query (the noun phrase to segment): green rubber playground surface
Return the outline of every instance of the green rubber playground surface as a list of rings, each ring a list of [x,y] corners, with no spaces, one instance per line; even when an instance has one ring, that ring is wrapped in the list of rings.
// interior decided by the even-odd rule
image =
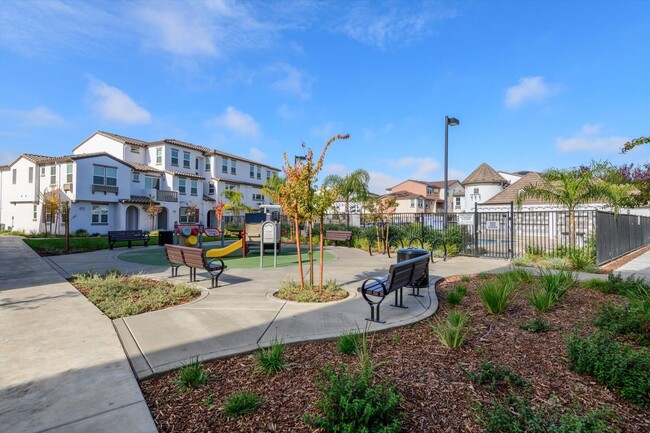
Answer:
[[[157,266],[169,266],[163,249],[141,249],[136,251],[128,252],[118,255],[118,259],[126,262]],[[246,269],[259,268],[260,264],[260,258],[258,249],[253,249],[246,258],[243,258],[241,250],[236,251],[227,256],[221,258],[228,267]],[[277,267],[285,267],[297,265],[298,261],[295,245],[283,244],[282,249],[282,253],[277,255]],[[264,258],[264,267],[273,267],[273,251],[266,250]],[[324,259],[326,263],[332,260],[334,255],[325,250]],[[220,248],[220,243],[203,247],[206,251],[213,248]],[[309,260],[308,253],[303,249],[302,257],[303,263]],[[319,263],[319,252],[315,249],[314,254],[315,263]]]

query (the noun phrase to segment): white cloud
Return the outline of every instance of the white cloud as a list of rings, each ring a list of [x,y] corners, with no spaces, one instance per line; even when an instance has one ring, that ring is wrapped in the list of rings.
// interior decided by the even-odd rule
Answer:
[[[240,111],[231,106],[228,106],[222,115],[208,122],[208,125],[214,125],[228,129],[240,135],[254,138],[260,136],[260,126],[251,115]]]
[[[324,168],[323,169],[325,176],[329,175],[333,175],[344,176],[350,172],[347,167],[343,164],[333,163],[329,164],[326,164]]]
[[[44,107],[38,107],[28,111],[20,110],[0,109],[0,113],[3,117],[12,119],[17,124],[20,126],[29,127],[57,127],[64,126],[66,122],[61,116]]]
[[[553,95],[556,91],[555,86],[547,84],[542,76],[535,76],[531,77],[525,77],[520,79],[518,84],[507,89],[506,93],[505,104],[508,108],[516,108],[529,102],[539,102]]]
[[[284,93],[296,96],[303,100],[309,99],[311,95],[311,88],[315,79],[304,72],[288,64],[277,64],[269,67],[269,72],[277,77],[271,84],[271,88],[282,93]]]
[[[396,178],[382,172],[373,171],[369,171],[370,178],[369,185],[369,190],[374,193],[382,195],[387,193],[386,188],[392,187],[401,181]]]
[[[284,120],[290,120],[294,119],[301,114],[301,110],[298,110],[285,104],[282,104],[276,108],[276,115],[280,118]]]
[[[429,157],[403,157],[391,162],[390,165],[396,169],[407,171],[407,177],[418,180],[427,180],[432,176],[434,172],[440,168],[440,164],[436,161]]]
[[[335,30],[359,42],[382,49],[398,45],[407,45],[415,41],[431,35],[435,32],[434,22],[439,22],[456,16],[456,11],[445,7],[437,2],[402,2],[398,5],[385,7],[383,3],[374,2],[361,3],[355,2],[351,3],[347,13],[335,26]]]
[[[556,142],[556,148],[562,152],[598,151],[617,153],[623,144],[631,139],[627,137],[619,136],[601,136],[602,126],[600,125],[585,124],[575,136],[570,138],[557,137]]]
[[[327,122],[321,125],[316,126],[311,129],[311,135],[318,137],[320,139],[328,140],[335,135],[336,124],[333,122]]]
[[[110,121],[115,121],[126,124],[142,124],[151,122],[151,117],[150,113],[139,105],[125,93],[120,90],[94,78],[90,78],[89,91],[91,98],[91,105],[95,111],[102,119]]]
[[[451,180],[457,180],[461,182],[465,179],[467,175],[466,173],[459,170],[457,170],[449,168],[448,175],[448,179]],[[445,179],[440,179],[443,180]]]
[[[251,159],[258,162],[263,162],[265,161],[267,156],[264,152],[257,148],[251,148],[249,151],[250,159]]]

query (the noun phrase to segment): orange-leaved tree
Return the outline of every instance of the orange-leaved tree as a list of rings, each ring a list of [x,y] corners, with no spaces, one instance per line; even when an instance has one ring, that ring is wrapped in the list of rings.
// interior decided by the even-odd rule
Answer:
[[[316,187],[317,177],[323,166],[325,154],[332,143],[338,139],[348,139],[350,134],[334,136],[328,141],[322,151],[318,160],[314,161],[312,148],[307,149],[305,158],[296,159],[292,165],[286,153],[283,154],[285,163],[282,169],[285,176],[284,181],[277,186],[277,199],[287,217],[293,221],[296,237],[296,245],[300,277],[300,288],[304,289],[305,285],[299,235],[301,222],[310,224],[322,209],[323,201],[316,198]],[[313,286],[313,253],[310,257],[310,269],[311,281]],[[310,254],[312,252],[310,238]],[[323,228],[321,223],[321,234]]]

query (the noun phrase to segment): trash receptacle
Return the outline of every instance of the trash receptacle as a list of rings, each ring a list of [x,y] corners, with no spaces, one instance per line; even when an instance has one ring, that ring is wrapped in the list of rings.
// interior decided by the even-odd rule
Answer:
[[[403,248],[397,250],[397,262],[401,262],[428,254],[428,251],[424,249],[414,248]],[[427,265],[427,269],[425,275],[418,281],[408,286],[417,289],[425,287],[429,287],[429,275],[428,262]],[[418,290],[416,295],[414,296],[421,296]]]
[[[166,244],[173,244],[173,231],[171,230],[159,230],[158,241],[158,245],[162,246]]]

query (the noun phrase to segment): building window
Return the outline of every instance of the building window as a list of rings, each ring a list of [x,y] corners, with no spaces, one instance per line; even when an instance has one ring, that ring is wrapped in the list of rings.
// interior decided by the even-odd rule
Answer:
[[[415,207],[415,199],[411,199],[410,202],[410,207],[413,208]]]
[[[183,167],[188,169],[191,168],[190,159],[190,152],[183,152]]]
[[[117,186],[117,169],[112,167],[99,166],[95,165],[93,167],[93,185],[112,186]]]
[[[190,187],[190,194],[196,196],[198,193],[198,185],[196,180],[191,180]]]
[[[237,189],[236,185],[230,184],[226,184],[224,188],[226,190],[235,190]]]
[[[418,198],[418,208],[420,208],[424,207],[424,200],[422,198]]]
[[[54,165],[52,166],[50,166],[50,185],[55,185],[57,184],[56,173],[56,166]]]
[[[41,172],[41,177],[45,177],[46,173],[46,169],[45,167],[41,167],[40,174]]]
[[[211,157],[206,157],[205,162],[205,171],[210,171],[211,169]]]
[[[171,165],[174,166],[178,166],[179,164],[179,151],[176,149],[171,149]]]
[[[16,184],[17,180],[17,169],[12,169],[12,184]]]
[[[232,175],[236,175],[236,160],[232,159],[231,160],[231,173]]]
[[[134,172],[132,175],[132,181],[138,183],[140,182],[140,174]]]
[[[99,204],[97,205],[93,204],[92,207],[92,221],[91,219],[92,224],[108,224],[108,205],[104,204]]]
[[[459,209],[461,205],[461,201],[460,197],[456,197],[455,200],[455,208]]]
[[[266,172],[266,178],[267,180],[271,178],[271,172],[272,171],[268,170]]]
[[[35,204],[33,206],[33,221],[35,221],[37,220],[38,210],[38,206],[39,205]]]
[[[34,169],[33,167],[29,167],[28,179],[28,183],[33,183],[34,175]]]
[[[474,188],[473,191],[474,194],[479,194],[479,188]]]
[[[51,224],[54,222],[54,216],[52,212],[52,209],[48,207],[44,207],[45,211],[45,221],[46,223]]]
[[[161,165],[162,163],[162,151],[163,151],[162,147],[157,147],[156,150],[156,162],[155,160],[156,165]]]
[[[182,223],[194,223],[198,222],[198,212],[193,212],[190,208],[186,207],[181,207],[179,210],[179,222]]]
[[[261,167],[259,166],[257,166],[256,178],[259,180],[261,180]]]
[[[433,195],[433,187],[429,186],[427,186],[426,190],[426,194],[429,195]]]
[[[222,173],[228,173],[228,158],[224,158],[226,157],[222,158]]]
[[[140,148],[137,146],[131,146],[130,149],[131,153],[134,153],[139,154],[140,152]]]
[[[186,193],[186,180],[181,178],[179,180],[179,194],[181,194],[185,195]]]
[[[255,168],[254,164],[250,164],[249,174],[251,179],[253,179],[255,175]]]
[[[145,176],[145,189],[150,190],[155,189],[159,189],[159,185],[160,179],[155,177]]]
[[[264,195],[258,193],[255,193],[252,195],[253,201],[264,201]]]
[[[73,165],[72,163],[68,163],[66,166],[66,183],[72,183],[73,181]]]
[[[210,183],[209,182],[208,189],[208,194],[210,195],[214,195],[215,191],[215,187],[214,184]]]

